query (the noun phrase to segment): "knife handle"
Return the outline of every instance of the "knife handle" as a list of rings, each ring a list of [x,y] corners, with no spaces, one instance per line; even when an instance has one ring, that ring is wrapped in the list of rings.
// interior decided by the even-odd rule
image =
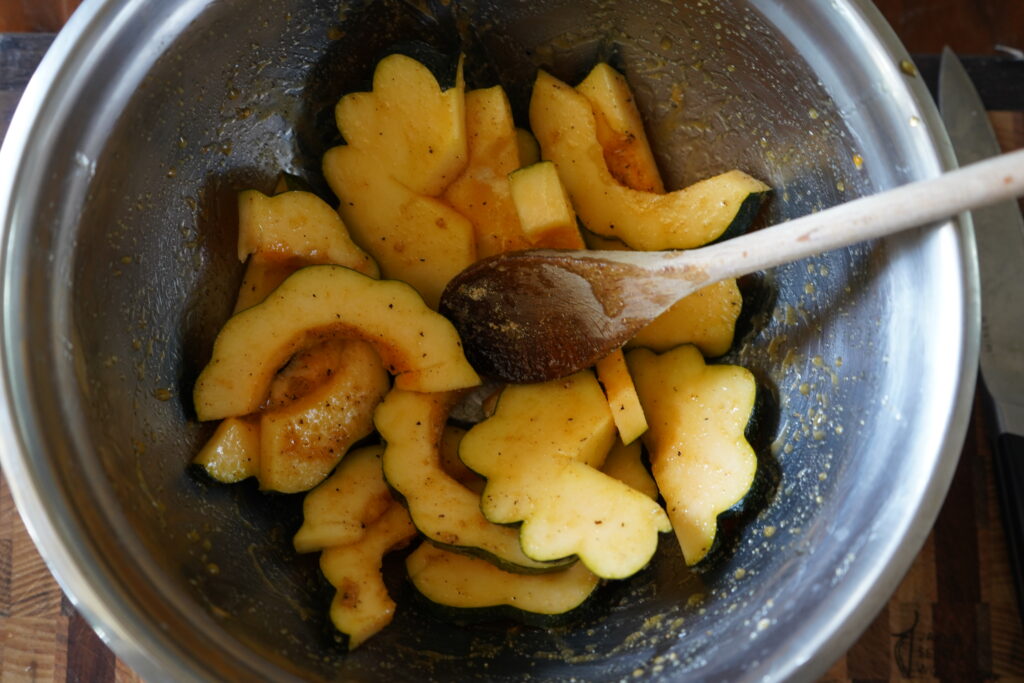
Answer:
[[[1007,433],[999,435],[995,442],[994,464],[996,480],[1001,506],[1010,563],[1018,599],[1019,613],[1024,619],[1024,436]]]

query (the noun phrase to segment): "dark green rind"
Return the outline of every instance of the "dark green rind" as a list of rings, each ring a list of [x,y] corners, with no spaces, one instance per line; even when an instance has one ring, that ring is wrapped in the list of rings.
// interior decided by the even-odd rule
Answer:
[[[707,572],[728,558],[738,546],[741,527],[745,525],[770,502],[778,489],[779,479],[778,465],[770,453],[770,444],[778,418],[777,404],[773,392],[769,391],[757,380],[754,406],[745,431],[745,436],[757,455],[757,465],[752,482],[744,496],[729,508],[718,514],[716,533],[708,553],[698,562],[689,568],[695,572],[700,573]]]
[[[763,192],[755,192],[749,193],[739,206],[728,226],[719,237],[711,242],[714,243],[730,239],[747,233],[758,216],[763,205],[771,197],[771,189]]]

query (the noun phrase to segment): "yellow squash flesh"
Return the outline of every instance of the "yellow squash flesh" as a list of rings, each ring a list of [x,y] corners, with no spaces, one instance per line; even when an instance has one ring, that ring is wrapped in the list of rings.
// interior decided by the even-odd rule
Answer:
[[[372,277],[380,275],[377,266],[366,252],[359,248],[351,239],[345,225],[332,207],[311,192],[291,191],[268,197],[255,189],[238,193],[239,219],[238,257],[241,262],[252,255],[257,261],[295,264],[297,266],[317,264],[332,264],[346,266]]]
[[[369,446],[349,453],[332,475],[307,494],[303,501],[303,522],[293,539],[295,550],[300,553],[320,551],[333,546],[348,545],[361,540],[371,526],[395,502],[383,477],[380,460],[383,446]]]
[[[482,515],[479,496],[450,476],[443,468],[441,452],[443,434],[448,413],[458,397],[454,393],[440,394],[426,394],[393,390],[378,408],[375,417],[376,426],[386,444],[382,461],[385,480],[402,498],[417,528],[431,541],[459,551],[483,556],[511,571],[524,572],[552,571],[562,565],[536,561],[523,553],[516,529],[491,523]]]
[[[466,360],[456,331],[446,319],[428,308],[413,289],[401,282],[377,280],[340,266],[310,266],[293,274],[262,303],[229,318],[215,341],[211,359],[196,381],[193,400],[200,421],[245,415],[256,411],[266,398],[274,374],[294,353],[329,338],[351,338],[370,342],[395,378],[396,387],[416,391],[443,391],[475,386],[481,380]]]
[[[576,88],[590,103],[594,113],[596,132],[609,172],[624,186],[637,190],[660,194],[665,191],[634,95],[625,77],[606,63],[598,63]]]
[[[439,199],[416,193],[390,175],[375,157],[353,146],[340,146],[329,150],[323,157],[323,171],[329,185],[340,200],[339,211],[354,240],[376,259],[384,278],[403,280],[415,288],[432,308],[436,307],[445,286],[451,278],[476,260],[475,233],[471,221]]]
[[[221,422],[213,434],[194,459],[193,463],[202,467],[212,479],[226,484],[236,483],[258,474],[260,451],[260,436],[258,420],[250,418],[228,418]]]
[[[329,611],[334,627],[348,636],[348,648],[353,650],[390,623],[396,607],[385,586],[381,572],[382,558],[390,551],[406,545],[417,533],[405,509],[394,501],[385,513],[371,525],[361,539],[352,544],[330,547],[321,553],[320,566],[325,578],[337,589]]]
[[[730,171],[667,194],[660,194],[630,189],[615,179],[609,171],[598,139],[594,114],[588,99],[568,85],[541,70],[535,82],[530,105],[530,121],[544,158],[554,162],[583,224],[591,231],[621,240],[635,249],[650,250],[692,248],[710,242],[719,236],[744,214],[746,203],[770,189],[763,183],[738,170]]]
[[[290,493],[308,490],[326,478],[353,444],[373,432],[373,412],[390,387],[390,379],[377,353],[368,342],[352,340],[336,340],[316,347],[319,362],[327,362],[332,370],[322,383],[307,394],[279,408],[263,411],[260,416],[260,441],[259,478],[261,489]]]
[[[406,566],[411,582],[428,600],[443,606],[461,609],[478,609],[505,606],[532,613],[549,615],[562,614],[579,606],[590,596],[600,580],[582,564],[576,564],[562,571],[543,574],[516,574],[504,571],[485,560],[447,551],[424,542],[406,558]]]
[[[717,532],[718,516],[739,502],[748,492],[754,480],[757,467],[756,455],[744,435],[753,409],[756,391],[755,379],[747,369],[729,365],[706,365],[699,351],[694,346],[682,346],[659,356],[645,349],[632,350],[626,357],[651,427],[642,439],[650,455],[652,469],[687,564],[692,566],[704,558],[712,546]]]
[[[438,196],[462,171],[467,161],[465,122],[464,86],[460,63],[455,87],[443,90],[428,68],[416,60],[402,54],[394,54],[381,59],[374,71],[372,91],[351,93],[341,98],[335,109],[336,123],[347,144],[363,150],[380,161],[385,172],[416,194]]]
[[[488,479],[481,500],[481,509],[490,521],[506,524],[521,521],[520,542],[526,555],[541,561],[554,560],[575,555],[594,573],[603,578],[626,578],[647,565],[656,548],[658,533],[671,530],[668,519],[658,503],[588,464],[601,465],[614,439],[614,432],[606,428],[611,419],[607,403],[592,373],[584,371],[567,378],[541,384],[508,386],[502,393],[493,416],[471,428],[460,445],[460,457],[468,466]],[[584,452],[596,449],[600,445],[600,458]]]
[[[466,128],[469,161],[461,175],[445,190],[442,198],[473,223],[478,258],[484,258],[504,252],[528,248],[529,243],[523,233],[512,201],[508,175],[520,166],[516,131],[508,98],[501,86],[471,91],[466,94]]]

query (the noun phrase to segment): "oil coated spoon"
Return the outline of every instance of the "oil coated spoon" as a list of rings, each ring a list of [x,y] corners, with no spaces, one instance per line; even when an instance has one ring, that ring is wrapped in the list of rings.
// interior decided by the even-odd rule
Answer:
[[[945,174],[859,199],[739,237],[697,249],[671,252],[537,250],[502,254],[480,261],[451,279],[441,298],[440,312],[451,320],[461,337],[469,362],[482,374],[513,383],[539,382],[563,377],[590,366],[625,343],[678,300],[710,284],[945,219],[960,212],[1024,195],[1024,154],[1022,150],[989,159]]]

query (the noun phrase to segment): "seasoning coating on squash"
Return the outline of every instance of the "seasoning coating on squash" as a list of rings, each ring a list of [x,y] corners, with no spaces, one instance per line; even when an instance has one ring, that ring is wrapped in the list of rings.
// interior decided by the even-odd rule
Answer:
[[[254,413],[265,400],[274,374],[295,352],[329,338],[352,338],[370,342],[378,352],[399,388],[418,391],[443,391],[477,385],[480,378],[466,361],[456,331],[446,319],[428,308],[413,289],[401,282],[377,280],[340,266],[311,266],[294,273],[263,302],[228,319],[215,341],[211,359],[196,381],[193,401],[200,421]]]
[[[352,651],[392,621],[396,605],[387,590],[380,572],[384,555],[407,544],[417,533],[404,507],[394,501],[389,508],[369,527],[363,537],[354,543],[327,548],[320,556],[320,567],[326,578],[336,589],[330,610],[331,620],[337,629],[348,636],[348,647]]]
[[[544,158],[554,162],[584,226],[595,233],[619,239],[635,249],[650,250],[692,248],[714,240],[738,221],[749,221],[769,187],[739,170],[730,171],[667,194],[659,194],[630,189],[615,179],[609,171],[597,135],[594,113],[587,99],[572,87],[541,70],[535,82],[530,104],[530,121]]]
[[[516,616],[516,611],[544,615],[560,615],[579,607],[593,592],[600,580],[582,564],[576,564],[561,571],[543,574],[516,574],[505,571],[484,560],[462,554],[450,552],[424,542],[406,558],[406,566],[411,582],[422,595],[435,604],[460,610],[484,611],[493,616]]]
[[[480,259],[501,253],[528,248],[529,243],[522,231],[512,199],[508,175],[520,167],[517,134],[508,98],[500,86],[466,92],[466,130],[469,160],[461,175],[446,188],[442,198],[473,223],[477,254]]]
[[[377,158],[354,146],[340,146],[329,150],[323,157],[323,169],[326,180],[340,201],[339,211],[354,240],[375,258],[384,277],[401,280],[413,286],[431,307],[435,308],[445,286],[451,278],[476,260],[474,227],[470,220],[438,198],[416,193],[390,175]]]
[[[333,340],[313,348],[312,359],[327,370],[325,378],[311,390],[280,407],[263,411],[260,416],[260,452],[258,478],[262,489],[290,493],[308,490],[326,478],[352,445],[373,432],[373,412],[390,387],[390,379],[379,356],[369,343],[355,340]]]

